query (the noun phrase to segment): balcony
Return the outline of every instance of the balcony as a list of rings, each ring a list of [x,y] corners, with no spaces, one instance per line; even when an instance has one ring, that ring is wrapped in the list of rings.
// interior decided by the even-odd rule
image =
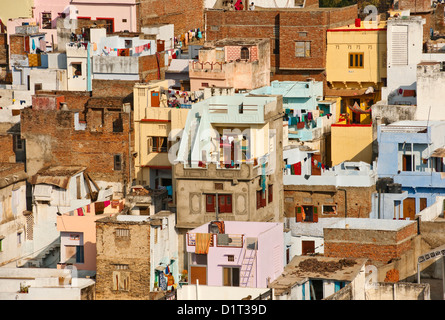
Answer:
[[[68,57],[72,57],[87,58],[88,56],[88,42],[71,42],[66,44],[66,56]]]
[[[243,246],[244,235],[240,234],[212,234],[210,241],[210,247],[225,247],[242,248]],[[187,233],[187,245],[192,247],[196,246],[196,233]]]

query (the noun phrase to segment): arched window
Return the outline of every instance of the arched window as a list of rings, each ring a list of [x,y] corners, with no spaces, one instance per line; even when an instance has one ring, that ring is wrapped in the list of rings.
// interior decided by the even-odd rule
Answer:
[[[241,50],[241,59],[245,60],[249,60],[249,49],[247,47],[243,47]]]

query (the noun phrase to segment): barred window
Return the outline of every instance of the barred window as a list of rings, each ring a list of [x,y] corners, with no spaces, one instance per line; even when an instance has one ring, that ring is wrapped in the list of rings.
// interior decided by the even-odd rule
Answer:
[[[130,235],[130,231],[129,229],[117,228],[115,232],[116,237],[129,237]]]

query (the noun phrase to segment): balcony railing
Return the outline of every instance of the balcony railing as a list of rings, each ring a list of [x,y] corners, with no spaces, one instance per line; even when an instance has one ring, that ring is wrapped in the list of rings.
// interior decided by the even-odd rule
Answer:
[[[243,242],[244,236],[241,234],[212,234],[212,236],[210,242],[210,247],[229,247],[242,248],[243,246]],[[196,233],[187,233],[187,242],[188,246],[196,246]]]

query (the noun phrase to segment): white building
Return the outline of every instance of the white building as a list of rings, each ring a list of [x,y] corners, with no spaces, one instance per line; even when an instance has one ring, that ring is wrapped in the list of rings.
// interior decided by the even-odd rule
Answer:
[[[25,243],[32,234],[32,215],[29,221],[29,212],[26,212],[26,180],[28,176],[24,170],[23,164],[9,163],[1,163],[0,166],[0,266],[9,264],[15,267],[15,262],[20,258],[26,254],[26,247]],[[27,231],[31,233],[26,234]]]
[[[387,24],[387,86],[382,88],[382,100],[386,100],[388,104],[401,104],[416,105],[416,100],[415,92],[416,88],[416,80],[417,64],[421,62],[422,58],[423,32],[423,27],[425,20],[418,16],[403,16],[401,17],[388,19]]]
[[[87,278],[78,278],[77,270],[69,269],[27,268],[0,268],[0,300],[94,300],[95,294],[95,281]]]
[[[32,177],[30,181],[33,186],[32,200],[33,204],[32,210],[34,217],[34,236],[33,245],[31,249],[32,255],[31,255],[19,263],[24,266],[28,259],[33,264],[57,264],[58,254],[56,259],[47,261],[46,252],[51,249],[59,250],[60,234],[56,226],[58,214],[62,214],[90,204],[93,198],[92,191],[99,192],[85,174],[86,167],[62,166],[54,166],[56,167],[44,168]]]

